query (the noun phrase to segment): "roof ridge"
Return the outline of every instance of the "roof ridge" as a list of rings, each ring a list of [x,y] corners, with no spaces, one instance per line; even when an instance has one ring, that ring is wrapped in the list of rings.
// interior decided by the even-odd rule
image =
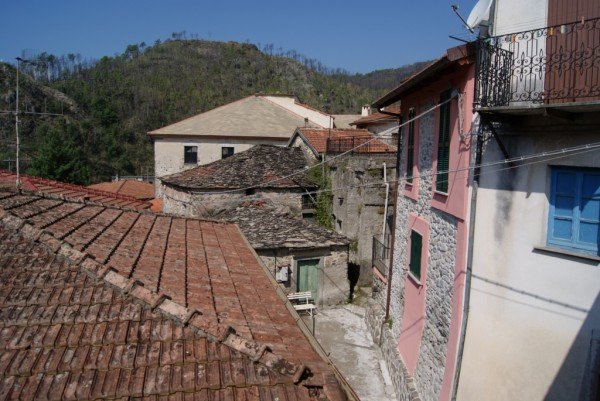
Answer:
[[[249,95],[239,99],[220,105],[208,110],[198,113],[179,121],[177,121],[171,124],[163,126],[147,132],[149,134],[160,134],[156,132],[162,129],[169,127],[192,119],[204,114],[206,114],[225,107],[229,105],[243,101],[257,96],[258,95]]]
[[[305,117],[279,104],[269,99],[267,99],[267,96],[260,96],[261,100],[268,102],[277,106],[288,112],[305,120],[312,121],[313,123],[318,125],[324,128],[323,126],[315,121],[314,121],[307,117]],[[295,102],[294,100],[294,104],[296,104],[300,106],[300,107],[304,107],[308,109],[312,109],[312,110],[321,114],[326,117],[331,115],[325,114],[323,113],[310,107],[306,107],[304,104]]]
[[[118,273],[116,269],[96,261],[90,254],[78,251],[67,242],[57,238],[49,232],[38,228],[10,212],[0,208],[0,225],[17,232],[25,238],[41,244],[46,247],[53,253],[68,260],[84,273],[94,280],[102,282],[126,296],[131,296],[133,301],[178,323],[185,327],[189,327],[226,346],[248,357],[254,362],[260,363],[279,375],[291,377],[294,384],[310,378],[312,371],[305,364],[297,364],[275,354],[268,345],[255,340],[246,338],[237,333],[232,326],[220,323],[214,324],[207,324],[199,317],[203,313],[198,309],[185,307],[174,301],[165,293],[155,293],[144,287],[141,281],[128,278]],[[311,385],[315,385],[315,381],[311,380]]]

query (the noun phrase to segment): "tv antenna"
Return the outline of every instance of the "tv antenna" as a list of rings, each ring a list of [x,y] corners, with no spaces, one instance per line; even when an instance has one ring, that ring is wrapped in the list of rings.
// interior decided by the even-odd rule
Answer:
[[[19,126],[20,122],[19,117],[20,113],[19,106],[20,82],[19,80],[20,72],[20,63],[36,65],[35,61],[24,59],[20,57],[16,57],[17,64],[16,69],[16,99],[14,115],[15,115],[15,140],[16,138],[15,147],[16,147],[15,154],[15,159],[16,177],[15,184],[17,189],[21,189],[20,166],[20,141]],[[54,116],[61,116],[64,114],[52,113],[25,112],[25,114],[45,115]],[[1,110],[0,113],[13,113],[13,112],[5,110]]]
[[[459,7],[458,5],[454,4],[452,5],[451,6],[452,10],[458,17],[462,22],[466,28],[471,32],[469,33],[474,33],[474,31],[467,22],[458,11]]]

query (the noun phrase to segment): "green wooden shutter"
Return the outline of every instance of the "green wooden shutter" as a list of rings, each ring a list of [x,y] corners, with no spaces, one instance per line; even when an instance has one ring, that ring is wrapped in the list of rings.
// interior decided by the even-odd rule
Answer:
[[[440,107],[440,114],[437,159],[437,173],[435,183],[436,190],[444,193],[448,192],[448,178],[450,142],[450,119],[451,103],[449,102],[441,106]],[[443,102],[449,99],[451,95],[451,91],[447,91],[441,94],[440,102]]]
[[[415,231],[411,231],[411,238],[410,261],[410,271],[414,277],[420,280],[421,276],[421,265],[422,243],[422,236]]]
[[[414,129],[415,129],[415,125],[414,121],[409,122],[408,133],[407,159],[406,170],[406,179],[407,183],[412,183],[413,181],[414,152],[414,139],[415,134]],[[409,120],[415,118],[415,108],[410,108],[408,116]]]

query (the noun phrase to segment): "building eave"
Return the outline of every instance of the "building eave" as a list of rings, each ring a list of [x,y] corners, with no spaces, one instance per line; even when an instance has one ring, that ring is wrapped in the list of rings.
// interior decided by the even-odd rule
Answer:
[[[475,52],[474,43],[468,43],[463,45],[448,49],[444,55],[411,77],[404,81],[397,87],[380,98],[373,103],[372,107],[379,109],[383,107],[388,106],[398,101],[404,97],[427,85],[433,79],[438,79],[441,74],[448,71],[457,64],[472,63]]]

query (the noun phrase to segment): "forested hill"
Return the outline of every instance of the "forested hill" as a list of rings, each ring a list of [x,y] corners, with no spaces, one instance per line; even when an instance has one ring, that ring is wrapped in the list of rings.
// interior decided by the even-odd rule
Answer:
[[[401,78],[411,73],[399,68],[395,76],[387,69],[379,79],[377,73],[351,75],[339,71],[329,72],[293,57],[261,51],[254,45],[231,42],[220,42],[197,40],[172,40],[151,46],[131,45],[121,54],[113,57],[105,57],[93,64],[76,66],[63,64],[54,56],[47,56],[36,66],[23,66],[30,74],[44,78],[40,84],[55,90],[42,95],[24,90],[22,95],[25,102],[28,96],[54,98],[64,96],[73,109],[68,111],[71,116],[69,124],[62,118],[41,118],[23,128],[24,141],[30,145],[31,158],[48,164],[46,152],[53,154],[63,150],[53,148],[61,142],[78,148],[84,169],[79,165],[75,167],[81,176],[79,182],[105,180],[114,175],[137,174],[152,171],[152,147],[146,132],[255,93],[292,93],[311,106],[332,113],[359,113],[362,105],[371,102],[387,90],[397,85]],[[44,167],[37,163],[33,172],[48,176],[56,166]],[[12,86],[1,89],[6,99],[10,99]],[[72,174],[49,177],[74,181]],[[36,103],[42,104],[48,101],[37,98]]]
[[[351,83],[360,87],[369,88],[369,89],[382,94],[397,86],[402,80],[409,77],[422,69],[432,61],[421,61],[423,62],[418,62],[393,69],[384,69],[362,74],[344,74],[336,75],[340,80]]]

